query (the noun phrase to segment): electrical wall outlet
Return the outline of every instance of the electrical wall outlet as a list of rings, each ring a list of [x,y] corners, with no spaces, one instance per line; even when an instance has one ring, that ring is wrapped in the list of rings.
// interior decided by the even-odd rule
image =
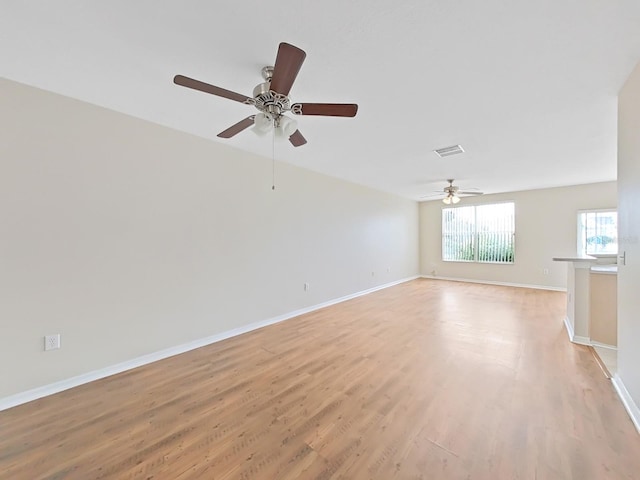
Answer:
[[[545,275],[548,275],[549,273],[549,269],[547,268],[543,268],[543,272],[541,272]]]
[[[59,349],[61,345],[60,336],[61,338],[60,334],[54,334],[52,335],[46,335],[44,338],[44,350],[47,351],[52,350]]]
[[[303,285],[303,287],[304,291],[308,291],[310,288],[310,284],[306,282]]]

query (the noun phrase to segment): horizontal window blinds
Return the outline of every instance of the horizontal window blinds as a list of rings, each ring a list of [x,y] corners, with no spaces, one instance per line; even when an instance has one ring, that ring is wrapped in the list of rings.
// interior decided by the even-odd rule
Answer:
[[[447,208],[442,209],[442,258],[446,261],[465,261],[491,263],[514,263],[515,226],[514,203],[505,203]]]

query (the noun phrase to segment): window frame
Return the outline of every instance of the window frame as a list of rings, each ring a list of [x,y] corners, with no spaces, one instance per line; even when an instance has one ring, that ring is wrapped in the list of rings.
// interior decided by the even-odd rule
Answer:
[[[587,253],[586,240],[583,249],[582,234],[584,230],[581,225],[581,215],[586,214],[593,213],[597,215],[599,213],[616,213],[616,218],[618,213],[618,212],[616,207],[608,207],[610,208],[584,209],[578,210],[576,216],[576,251],[578,256],[588,256],[596,258],[612,258],[617,256],[619,249],[619,244],[616,236],[616,244],[617,248],[615,253]]]
[[[441,206],[441,240],[440,244],[441,248],[441,261],[445,262],[466,263],[486,264],[497,265],[515,265],[516,251],[516,202],[513,200],[505,200],[495,202],[459,205],[453,206]],[[477,222],[477,208],[489,205],[502,205],[509,204],[513,205],[513,220],[512,245],[513,254],[512,255],[512,261],[508,262],[494,261],[484,261],[478,260],[478,232],[476,228]],[[444,228],[444,211],[460,208],[467,208],[473,206],[474,215],[473,250],[473,260],[455,259],[444,259],[444,239],[445,235]]]

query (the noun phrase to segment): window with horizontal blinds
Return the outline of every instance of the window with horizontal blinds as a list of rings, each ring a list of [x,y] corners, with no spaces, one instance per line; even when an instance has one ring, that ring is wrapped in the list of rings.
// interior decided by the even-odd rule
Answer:
[[[442,260],[447,261],[461,261],[491,263],[514,263],[515,223],[514,202],[509,202],[502,203],[448,208],[442,208]]]

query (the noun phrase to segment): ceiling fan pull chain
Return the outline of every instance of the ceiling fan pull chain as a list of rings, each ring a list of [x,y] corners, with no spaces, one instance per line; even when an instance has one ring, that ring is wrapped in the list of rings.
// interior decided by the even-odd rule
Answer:
[[[272,191],[275,190],[275,128],[273,128],[272,133]]]

